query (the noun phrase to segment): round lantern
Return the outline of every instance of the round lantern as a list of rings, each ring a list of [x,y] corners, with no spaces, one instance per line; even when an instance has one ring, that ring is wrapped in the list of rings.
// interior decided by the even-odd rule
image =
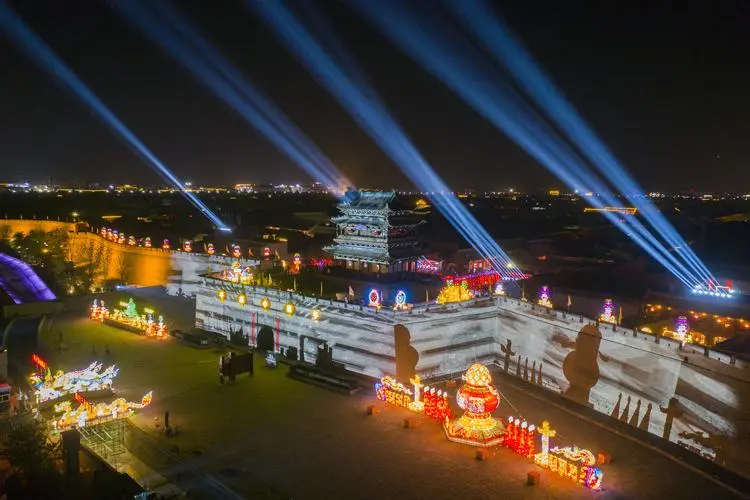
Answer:
[[[395,304],[399,307],[405,307],[407,302],[407,296],[404,290],[399,290],[396,295],[395,298]]]
[[[227,294],[225,290],[223,289],[221,289],[217,292],[217,296],[220,301],[223,302],[226,300]]]
[[[498,408],[500,398],[498,392],[491,384],[492,378],[487,367],[480,364],[474,364],[466,372],[463,377],[466,382],[457,392],[456,401],[458,405],[465,413],[456,420],[445,420],[444,427],[448,439],[457,442],[483,447],[493,446],[502,443],[505,428],[501,421],[492,417],[491,413]]]
[[[380,294],[378,290],[374,289],[371,289],[368,295],[369,305],[372,306],[376,307],[380,306],[381,300]]]
[[[483,418],[487,416],[497,408],[499,404],[499,396],[497,391],[491,384],[492,379],[489,370],[484,365],[476,364],[471,366],[464,376],[466,383],[459,390],[456,397],[456,402],[460,408],[470,413],[476,418]]]
[[[285,313],[289,316],[293,316],[294,315],[296,311],[296,307],[293,302],[290,301],[285,304],[284,309]]]
[[[237,298],[238,303],[243,306],[246,305],[247,301],[247,295],[243,292],[244,293],[240,293]]]
[[[319,320],[321,316],[321,313],[320,309],[317,308],[313,308],[311,312],[311,316],[314,322],[320,321]]]
[[[267,297],[263,297],[265,298],[261,299],[260,304],[263,309],[267,311],[271,306],[271,302]]]

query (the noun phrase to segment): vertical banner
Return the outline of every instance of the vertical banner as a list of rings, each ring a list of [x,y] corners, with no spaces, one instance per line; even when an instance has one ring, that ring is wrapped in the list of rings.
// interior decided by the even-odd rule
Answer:
[[[255,312],[251,312],[251,326],[250,341],[250,345],[254,347],[256,343],[255,338],[256,333],[255,320],[256,319]]]
[[[280,319],[278,316],[276,319],[275,340],[275,352],[279,352],[280,336]]]

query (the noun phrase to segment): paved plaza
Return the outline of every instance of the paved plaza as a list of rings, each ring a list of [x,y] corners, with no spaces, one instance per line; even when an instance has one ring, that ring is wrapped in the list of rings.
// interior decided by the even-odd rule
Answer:
[[[366,416],[366,406],[375,402],[371,391],[348,397],[288,379],[285,366],[269,370],[258,355],[254,377],[242,375],[234,385],[219,385],[217,372],[220,350],[193,348],[174,339],[156,340],[84,319],[81,306],[71,306],[67,314],[55,319],[50,330],[43,334],[42,354],[57,368],[68,370],[86,365],[95,359],[117,363],[121,370],[115,384],[118,393],[134,401],[150,390],[154,391],[153,404],[133,419],[140,443],[152,443],[133,451],[142,461],[198,498],[337,498],[358,499],[389,498],[409,499],[446,498],[599,498],[603,499],[662,498],[738,498],[735,493],[653,450],[581,419],[498,379],[497,386],[503,395],[498,415],[522,415],[532,423],[547,419],[558,432],[552,443],[562,446],[575,445],[596,451],[608,450],[614,461],[604,467],[604,491],[595,493],[539,468],[506,449],[495,450],[487,461],[476,461],[473,448],[448,442],[439,424],[426,418],[414,429],[403,429],[402,422],[411,413],[389,407],[374,416]],[[160,435],[164,412],[168,410],[179,435],[169,438]],[[530,470],[541,470],[541,485],[527,487],[525,478]],[[62,331],[66,348],[57,352],[58,331]],[[188,303],[166,306],[176,315]],[[112,351],[108,360],[104,355],[105,344]]]

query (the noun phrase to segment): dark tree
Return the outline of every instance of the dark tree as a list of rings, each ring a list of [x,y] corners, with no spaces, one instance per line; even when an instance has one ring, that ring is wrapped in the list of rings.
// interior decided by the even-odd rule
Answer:
[[[14,479],[13,487],[28,498],[41,498],[55,491],[60,492],[63,485],[63,478],[58,467],[61,459],[60,448],[48,440],[46,430],[42,424],[34,421],[22,422],[17,422],[11,425],[0,446],[0,456],[8,461],[12,467]]]

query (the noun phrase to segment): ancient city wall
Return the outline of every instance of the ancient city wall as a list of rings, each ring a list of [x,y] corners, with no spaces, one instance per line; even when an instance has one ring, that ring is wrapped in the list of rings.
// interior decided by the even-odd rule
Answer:
[[[231,265],[231,258],[156,248],[148,248],[119,244],[103,238],[98,234],[84,231],[76,232],[76,224],[72,223],[44,220],[0,220],[0,226],[10,235],[20,232],[27,234],[31,231],[39,231],[48,232],[61,229],[69,232],[69,259],[77,265],[91,265],[94,281],[101,282],[108,280],[120,281],[137,286],[166,286],[168,294],[175,295],[194,296],[200,281],[200,275],[210,271],[212,265],[217,267]],[[257,261],[243,261],[243,265],[256,265]]]
[[[426,379],[458,375],[473,361],[488,363],[567,398],[679,444],[740,473],[747,474],[750,468],[750,366],[725,354],[695,346],[680,346],[677,341],[636,332],[510,298],[481,299],[450,305],[417,305],[410,313],[356,306],[270,289],[235,286],[210,278],[199,290],[196,307],[196,326],[225,335],[240,328],[250,336],[265,327],[279,334],[279,345],[283,349],[294,346],[305,350],[308,362],[312,360],[319,344],[326,341],[332,347],[334,360],[344,363],[350,370],[378,377],[399,372],[402,379],[414,370]],[[288,317],[283,308],[287,302],[295,303],[296,313]],[[265,297],[272,301],[268,312],[260,308],[260,300]],[[242,307],[235,297],[244,290],[248,303]],[[216,297],[219,287],[228,291],[224,303]],[[321,311],[318,322],[312,320],[312,309]]]

